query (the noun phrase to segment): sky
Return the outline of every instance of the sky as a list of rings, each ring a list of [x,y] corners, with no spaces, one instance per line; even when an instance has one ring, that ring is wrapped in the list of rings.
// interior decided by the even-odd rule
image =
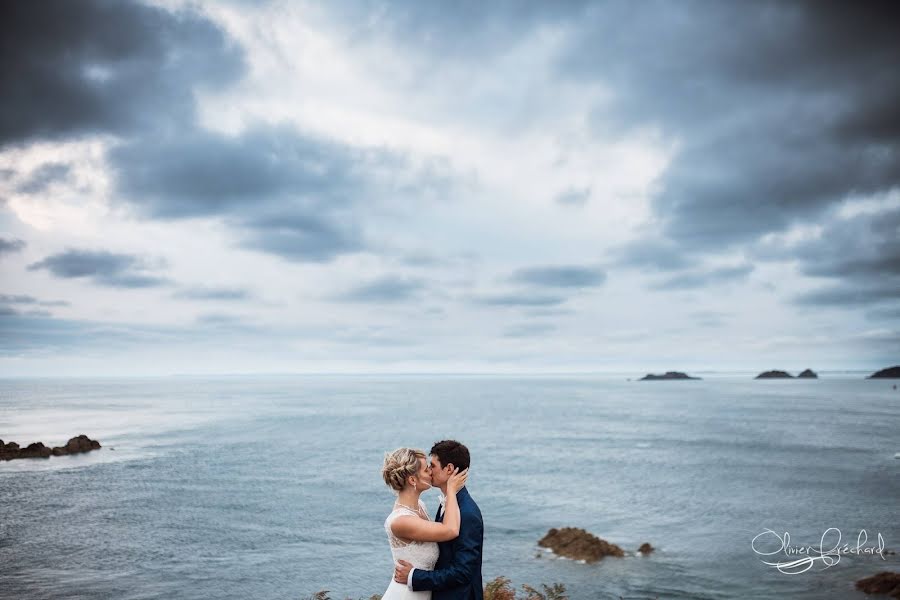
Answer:
[[[233,373],[526,373],[879,369],[900,362],[900,7],[896,2],[419,2],[148,2],[3,2],[0,43],[0,376],[228,374]]]

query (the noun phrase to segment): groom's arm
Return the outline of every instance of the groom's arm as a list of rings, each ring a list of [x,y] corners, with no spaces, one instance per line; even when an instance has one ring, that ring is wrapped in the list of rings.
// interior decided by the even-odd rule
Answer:
[[[452,563],[447,567],[443,569],[431,571],[420,569],[414,569],[410,575],[411,588],[415,591],[430,590],[443,590],[457,587],[470,581],[476,571],[482,554],[483,534],[483,521],[475,514],[462,514],[460,534],[453,542],[454,546],[454,555]]]

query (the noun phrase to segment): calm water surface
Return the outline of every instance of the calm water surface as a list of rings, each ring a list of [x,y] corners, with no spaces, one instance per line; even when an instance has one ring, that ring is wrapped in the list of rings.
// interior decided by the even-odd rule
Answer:
[[[229,597],[297,600],[324,588],[335,598],[370,596],[385,590],[393,568],[382,524],[393,498],[379,476],[384,452],[405,444],[427,449],[439,438],[457,438],[468,445],[474,458],[468,486],[485,517],[484,580],[504,574],[517,585],[564,582],[572,599],[866,598],[853,589],[853,580],[883,570],[900,570],[898,556],[846,555],[829,569],[820,563],[801,575],[784,575],[762,563],[750,540],[767,528],[790,535],[792,545],[818,545],[825,530],[835,527],[854,548],[861,529],[867,531],[871,548],[880,532],[888,548],[900,551],[900,459],[900,395],[889,382],[836,375],[816,381],[752,381],[745,375],[684,382],[638,382],[619,377],[323,377],[0,380],[0,439],[58,445],[81,432],[101,441],[105,448],[87,455],[0,463],[0,598],[210,599]],[[623,547],[630,556],[589,565],[551,558],[535,546],[550,527],[579,526]],[[632,554],[645,540],[659,550],[645,559]],[[423,496],[433,513],[438,501],[436,491]]]

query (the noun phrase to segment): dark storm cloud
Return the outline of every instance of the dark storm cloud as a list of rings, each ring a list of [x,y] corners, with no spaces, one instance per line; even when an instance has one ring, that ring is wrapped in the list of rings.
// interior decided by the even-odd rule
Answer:
[[[597,136],[626,135],[633,129],[656,128],[679,148],[657,183],[652,205],[660,232],[621,249],[620,265],[674,271],[696,267],[704,255],[752,244],[769,233],[784,231],[794,225],[826,221],[832,208],[852,195],[878,194],[900,186],[900,48],[897,42],[900,4],[889,1],[850,3],[836,0],[796,2],[763,1],[748,3],[680,2],[629,2],[489,4],[433,5],[402,3],[379,11],[369,5],[371,29],[360,35],[387,35],[395,43],[429,55],[432,69],[448,61],[467,62],[470,69],[490,69],[512,48],[529,42],[541,27],[560,33],[554,64],[557,80],[601,83],[608,92],[589,120]],[[892,259],[888,256],[880,266],[867,261],[866,267],[891,270]],[[804,269],[815,270],[816,261],[804,257]],[[543,123],[529,114],[521,126]]]
[[[414,169],[402,155],[381,149],[362,150],[316,138],[284,126],[252,125],[235,136],[203,130],[196,121],[195,92],[201,88],[222,87],[237,81],[246,70],[242,50],[219,27],[195,11],[173,12],[132,2],[52,2],[11,4],[3,21],[3,58],[0,62],[0,83],[4,90],[0,114],[0,144],[44,138],[58,139],[81,134],[115,133],[118,140],[107,155],[116,194],[112,200],[128,205],[140,216],[154,219],[221,218],[235,230],[238,244],[295,261],[325,262],[339,255],[359,251],[368,246],[363,232],[364,211],[384,198],[435,197],[452,184],[446,164],[432,163]],[[36,192],[64,174],[58,170],[36,174],[21,190]],[[151,284],[150,280],[131,279],[126,285]]]
[[[150,269],[147,260],[134,255],[113,253],[106,251],[68,250],[61,253],[54,254],[28,266],[28,271],[46,270],[58,278],[87,278],[99,285],[122,288],[139,288],[154,287],[168,284],[168,280],[145,272]]]
[[[30,194],[34,194],[42,192],[50,185],[57,182],[64,181],[68,178],[71,170],[70,166],[64,163],[52,162],[54,163],[45,163],[33,171],[24,182],[17,187],[18,193]]]
[[[297,261],[326,262],[341,254],[358,252],[370,246],[360,223],[365,212],[390,195],[409,194],[418,184],[427,187],[435,165],[421,172],[400,155],[383,150],[359,150],[302,134],[289,127],[257,126],[235,137],[195,130],[173,136],[145,138],[113,149],[110,155],[120,193],[139,213],[158,219],[177,219],[195,217],[221,217],[237,230],[240,245]],[[382,175],[401,173],[407,178],[401,191]]]
[[[7,254],[18,252],[25,248],[26,244],[25,240],[4,238],[0,237],[0,257],[1,257]]]
[[[784,231],[792,225],[822,219],[829,207],[852,195],[878,193],[900,183],[900,155],[875,149],[849,148],[841,142],[803,133],[801,139],[788,139],[782,134],[773,148],[774,130],[785,129],[793,119],[788,117],[768,130],[742,133],[740,143],[718,139],[688,149],[681,153],[665,174],[665,189],[655,200],[657,212],[663,217],[666,232],[682,249],[712,252],[737,244],[752,243],[767,233]]]
[[[252,295],[250,291],[243,288],[221,287],[192,286],[184,288],[174,293],[172,297],[176,299],[189,300],[239,301],[243,301],[251,299]]]
[[[259,126],[233,137],[201,130],[195,121],[194,91],[200,87],[220,86],[236,81],[244,70],[243,53],[219,27],[195,12],[172,12],[136,3],[85,2],[77,4],[54,1],[43,3],[15,3],[8,6],[4,27],[0,82],[4,90],[0,115],[0,143],[95,133],[118,133],[120,141],[107,155],[117,193],[115,199],[135,208],[141,216],[159,219],[222,217],[239,232],[239,244],[294,260],[326,261],[342,253],[359,251],[365,244],[349,205],[367,200],[378,171],[406,168],[395,155],[381,151],[363,152],[305,136],[287,128]],[[103,284],[136,287],[162,284],[162,280],[148,275],[122,274],[102,277]],[[64,172],[54,169],[35,174],[21,189],[36,193]]]
[[[829,221],[817,239],[796,245],[792,249],[792,253],[804,260],[803,272],[809,276],[849,279],[868,279],[875,277],[883,282],[887,280],[900,280],[900,209],[891,209],[874,213],[858,215],[848,219],[835,218]]]
[[[515,272],[510,278],[514,282],[537,286],[548,287],[577,288],[596,287],[602,285],[606,279],[606,275],[600,268],[576,266],[542,266],[521,269]]]
[[[732,281],[745,279],[754,269],[753,265],[746,264],[734,266],[717,268],[706,271],[697,271],[676,275],[651,286],[655,289],[664,290],[694,289],[722,283]]]
[[[335,300],[346,302],[371,303],[389,303],[406,301],[421,293],[426,287],[424,282],[419,279],[388,275],[360,285],[334,297]]]
[[[797,260],[801,274],[823,280],[822,287],[798,296],[795,302],[807,306],[813,305],[848,306],[871,305],[883,302],[900,300],[900,208],[889,208],[848,217],[832,214],[815,237],[797,242],[770,242],[757,244],[752,251],[761,260]]]
[[[448,187],[452,178],[433,162],[422,167],[412,164],[405,156],[382,149],[357,149],[303,134],[288,126],[257,125],[234,137],[196,129],[169,136],[150,136],[114,148],[109,155],[121,196],[142,215],[160,219],[178,219],[196,217],[220,217],[235,229],[239,245],[279,256],[290,261],[326,262],[342,254],[360,252],[372,246],[362,225],[366,213],[391,198],[434,196],[434,177]]]
[[[900,184],[900,132],[894,107],[900,105],[900,47],[896,41],[900,5],[886,1],[862,5],[830,1],[790,3],[656,3],[651,11],[646,5],[612,3],[592,6],[587,26],[578,28],[582,38],[572,44],[561,64],[572,76],[597,77],[610,83],[617,94],[611,109],[597,109],[593,120],[601,128],[614,121],[643,125],[654,123],[679,138],[683,147],[662,176],[654,206],[666,234],[682,248],[713,252],[729,245],[748,242],[801,221],[819,218],[826,209],[851,194],[876,193]],[[612,35],[614,30],[630,32],[628,36]]]
[[[142,128],[162,126],[191,119],[194,111],[193,89],[198,86],[218,86],[235,80],[244,70],[242,53],[215,24],[195,12],[174,12],[133,2],[47,0],[40,2],[4,2],[0,30],[0,145],[22,142],[37,138],[58,139],[69,136],[99,132],[123,134]]]
[[[290,200],[300,207],[317,208],[347,205],[357,199],[368,182],[366,168],[376,163],[383,165],[392,159],[388,154],[357,152],[342,146],[303,136],[291,128],[261,126],[233,136],[198,130],[183,131],[173,135],[145,137],[133,143],[119,146],[110,153],[110,162],[116,172],[119,191],[143,213],[157,218],[179,218],[249,212],[270,200]]]

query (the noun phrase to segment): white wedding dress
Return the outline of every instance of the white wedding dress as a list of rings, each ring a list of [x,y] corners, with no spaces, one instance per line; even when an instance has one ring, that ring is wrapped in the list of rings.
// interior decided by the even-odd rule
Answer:
[[[404,560],[412,564],[415,569],[433,570],[439,555],[437,542],[406,542],[396,537],[391,530],[391,524],[397,517],[410,515],[419,518],[423,518],[413,510],[404,506],[399,506],[387,516],[384,525],[387,533],[394,565],[400,560]],[[431,591],[411,591],[406,584],[398,583],[392,578],[389,586],[383,595],[381,600],[431,600]],[[423,514],[427,515],[425,507],[420,498],[419,505]]]

